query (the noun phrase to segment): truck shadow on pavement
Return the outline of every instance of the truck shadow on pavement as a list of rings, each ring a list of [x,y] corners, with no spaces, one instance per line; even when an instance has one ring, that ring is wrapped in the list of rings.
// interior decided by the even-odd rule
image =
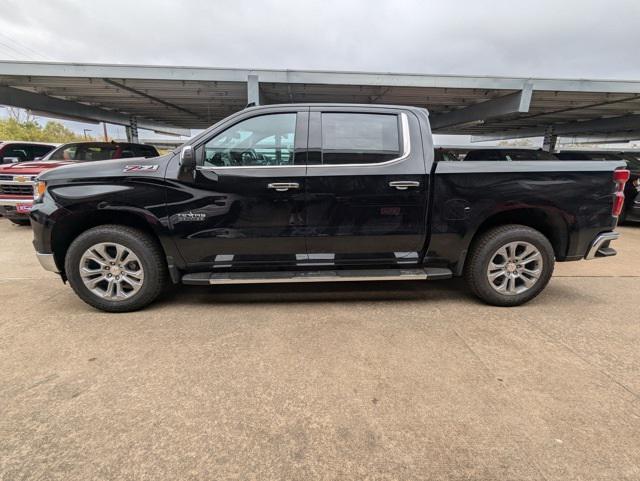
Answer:
[[[436,303],[464,303],[471,307],[501,308],[488,306],[474,296],[469,290],[461,278],[429,282],[410,281],[388,282],[364,282],[289,284],[267,284],[212,286],[193,286],[177,285],[170,289],[147,309],[154,309],[180,305],[253,304],[294,303],[359,302],[381,302],[396,301]],[[599,304],[600,299],[575,287],[565,285],[552,279],[548,287],[535,299],[526,305],[538,303],[549,303],[564,304],[574,302],[587,302]]]
[[[459,301],[478,302],[466,288],[463,281],[459,279],[431,282],[400,281],[391,283],[387,282],[364,282],[285,284],[206,286],[191,286],[177,285],[155,302],[154,306],[177,304],[261,303],[316,302],[333,302],[337,301],[364,302],[407,301]]]

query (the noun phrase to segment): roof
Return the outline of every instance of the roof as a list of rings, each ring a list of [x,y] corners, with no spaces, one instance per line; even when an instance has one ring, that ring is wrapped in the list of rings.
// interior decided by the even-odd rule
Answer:
[[[640,81],[467,76],[295,70],[237,69],[161,66],[0,61],[0,103],[20,106],[35,105],[45,112],[56,112],[71,118],[99,120],[103,116],[113,123],[126,123],[133,116],[143,128],[165,127],[204,128],[245,107],[257,95],[262,104],[333,102],[406,105],[427,108],[430,112],[434,131],[438,133],[480,135],[495,138],[543,135],[552,126],[559,135],[615,133],[640,139]]]

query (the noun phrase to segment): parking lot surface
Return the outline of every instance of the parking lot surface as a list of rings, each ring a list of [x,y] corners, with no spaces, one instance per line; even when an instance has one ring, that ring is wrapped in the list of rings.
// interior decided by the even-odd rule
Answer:
[[[559,265],[549,287],[533,302],[518,308],[491,308],[473,299],[460,281],[257,286],[182,287],[142,312],[110,315],[86,307],[55,275],[42,271],[33,254],[30,230],[0,220],[0,480],[216,479],[263,480],[275,479],[640,480],[640,227],[622,227],[617,258]]]

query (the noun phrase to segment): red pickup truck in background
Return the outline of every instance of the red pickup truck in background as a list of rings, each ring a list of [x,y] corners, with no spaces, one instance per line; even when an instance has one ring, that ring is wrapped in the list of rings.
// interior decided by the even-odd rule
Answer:
[[[0,213],[14,223],[21,225],[29,225],[29,214],[33,200],[33,187],[37,176],[44,172],[70,163],[141,157],[154,157],[159,155],[155,147],[149,145],[130,143],[100,142],[76,142],[62,145],[50,152],[41,159],[30,162],[20,162],[0,165]]]

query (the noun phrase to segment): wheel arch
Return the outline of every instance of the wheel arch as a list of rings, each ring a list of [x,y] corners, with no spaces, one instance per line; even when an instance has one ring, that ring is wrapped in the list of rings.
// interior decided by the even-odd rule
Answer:
[[[527,226],[537,230],[543,234],[549,241],[553,248],[555,257],[560,260],[565,259],[569,244],[569,225],[561,213],[553,209],[548,209],[536,207],[523,207],[499,211],[484,219],[478,226],[473,233],[469,242],[467,252],[465,253],[464,262],[457,266],[456,272],[462,273],[464,266],[475,243],[481,235],[491,229],[502,225],[515,224]]]
[[[51,234],[51,246],[56,264],[61,270],[62,276],[66,277],[64,271],[65,258],[71,243],[80,235],[89,229],[103,225],[121,225],[137,229],[150,235],[158,244],[167,259],[173,259],[174,251],[162,231],[163,228],[155,218],[144,212],[134,212],[130,210],[101,209],[92,211],[75,212],[57,221],[53,226]]]

